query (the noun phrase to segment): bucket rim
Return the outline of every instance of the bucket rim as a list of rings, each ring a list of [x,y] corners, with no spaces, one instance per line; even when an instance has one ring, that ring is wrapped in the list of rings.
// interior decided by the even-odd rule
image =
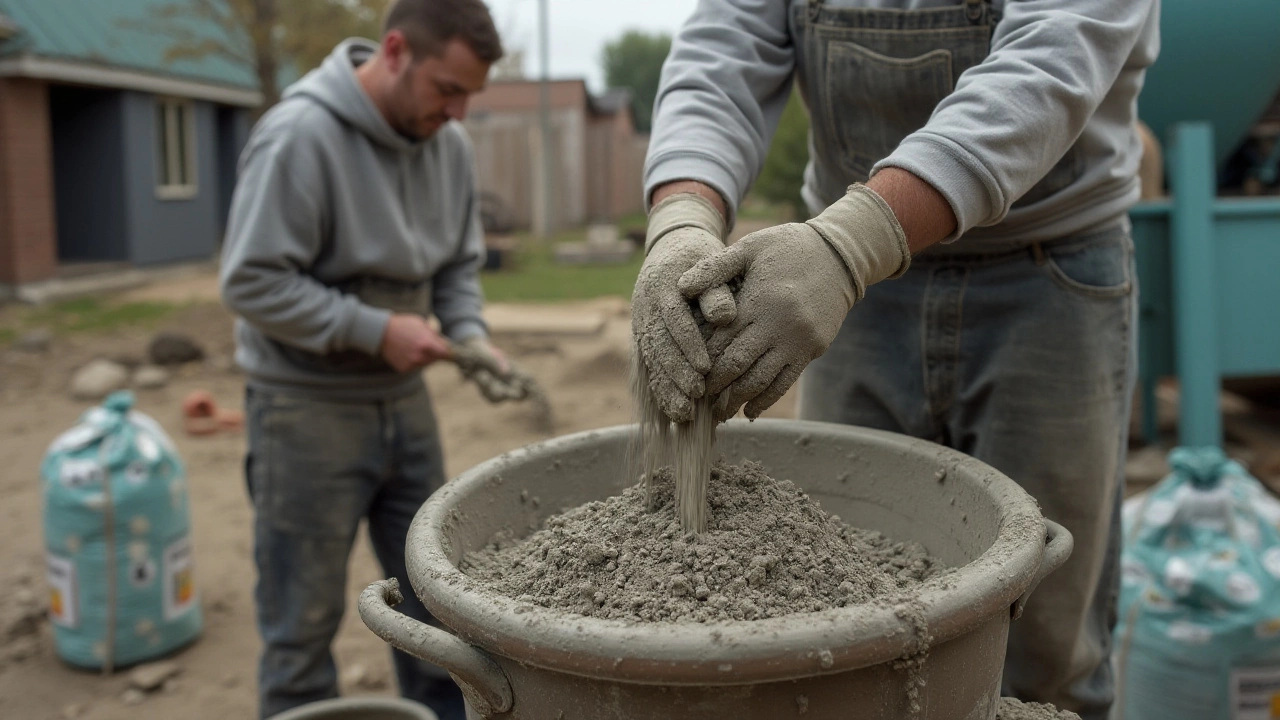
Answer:
[[[875,429],[811,421],[765,419],[728,422],[719,432],[808,436],[812,442],[856,436],[901,452],[928,455],[948,471],[972,476],[999,507],[998,531],[991,545],[978,558],[926,582],[911,602],[862,604],[767,619],[702,623],[645,623],[592,617],[534,606],[480,587],[451,562],[442,541],[459,502],[510,467],[599,446],[602,441],[628,440],[637,429],[633,424],[583,431],[524,446],[474,466],[434,493],[418,512],[409,530],[406,561],[413,589],[432,615],[460,637],[491,654],[548,670],[604,680],[665,685],[734,685],[846,672],[913,656],[920,651],[919,635],[926,635],[931,648],[972,631],[1003,614],[1007,622],[1013,605],[1036,581],[1045,550],[1046,527],[1037,503],[1011,479],[975,458],[928,441]],[[923,634],[914,618],[923,618]]]

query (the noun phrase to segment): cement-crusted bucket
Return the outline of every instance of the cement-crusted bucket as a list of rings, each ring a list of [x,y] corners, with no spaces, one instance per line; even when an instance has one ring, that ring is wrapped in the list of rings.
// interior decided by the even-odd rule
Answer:
[[[438,720],[438,716],[429,709],[417,702],[400,698],[366,696],[339,698],[310,703],[272,716],[267,720]]]
[[[918,598],[932,646],[917,675],[896,662],[917,647],[920,629],[901,605],[862,605],[772,619],[704,624],[638,623],[593,618],[535,607],[476,587],[457,568],[462,557],[507,527],[529,532],[557,511],[618,493],[635,480],[623,469],[633,426],[585,432],[529,446],[481,464],[446,485],[423,506],[410,529],[407,550],[409,574],[417,594],[448,630],[426,626],[390,609],[399,595],[393,581],[376,582],[360,595],[359,611],[367,626],[392,645],[449,669],[465,690],[471,718],[667,720],[674,718],[752,720],[756,718],[990,720],[994,717],[1009,625],[1036,584],[1065,561],[1073,545],[1068,531],[1043,519],[1034,501],[1016,483],[981,462],[938,445],[893,434],[834,424],[764,420],[731,422],[719,430],[720,451],[728,461],[759,460],[773,477],[791,480],[851,525],[878,530],[895,539],[917,541],[957,571],[926,583]],[[915,679],[919,712],[910,712],[909,684]]]

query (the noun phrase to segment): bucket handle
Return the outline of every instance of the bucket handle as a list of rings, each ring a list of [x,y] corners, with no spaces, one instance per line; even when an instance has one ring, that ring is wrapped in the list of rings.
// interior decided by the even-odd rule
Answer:
[[[1032,593],[1045,578],[1064,564],[1072,552],[1074,544],[1073,536],[1064,526],[1046,518],[1044,520],[1046,531],[1046,543],[1041,562],[1034,579],[1028,588],[1014,603],[1011,609],[1012,620],[1016,620],[1021,616],[1026,604]]]
[[[471,707],[484,717],[508,711],[513,706],[513,695],[508,679],[498,665],[480,650],[444,630],[428,625],[391,609],[404,600],[397,578],[372,582],[360,595],[358,601],[359,615],[367,627],[392,646],[421,659],[445,667],[458,683]]]

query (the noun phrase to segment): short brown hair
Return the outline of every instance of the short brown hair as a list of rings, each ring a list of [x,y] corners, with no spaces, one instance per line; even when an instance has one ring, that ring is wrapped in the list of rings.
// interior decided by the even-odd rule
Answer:
[[[413,55],[421,57],[427,55],[438,56],[447,42],[457,37],[466,43],[481,61],[491,64],[500,59],[504,53],[498,33],[489,10],[483,0],[395,0],[388,10],[383,27],[384,34],[392,30],[401,30]]]

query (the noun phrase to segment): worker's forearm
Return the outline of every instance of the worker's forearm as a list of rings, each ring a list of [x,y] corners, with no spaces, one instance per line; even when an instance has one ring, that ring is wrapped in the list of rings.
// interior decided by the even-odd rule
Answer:
[[[873,176],[866,185],[881,196],[893,211],[906,236],[910,253],[917,253],[947,238],[956,228],[956,217],[949,203],[934,187],[910,172],[896,167],[886,167]]]
[[[701,182],[689,180],[680,180],[661,185],[654,189],[651,199],[651,205],[655,206],[668,196],[678,193],[687,192],[696,194],[708,200],[724,219],[728,217],[726,202],[715,189]]]

